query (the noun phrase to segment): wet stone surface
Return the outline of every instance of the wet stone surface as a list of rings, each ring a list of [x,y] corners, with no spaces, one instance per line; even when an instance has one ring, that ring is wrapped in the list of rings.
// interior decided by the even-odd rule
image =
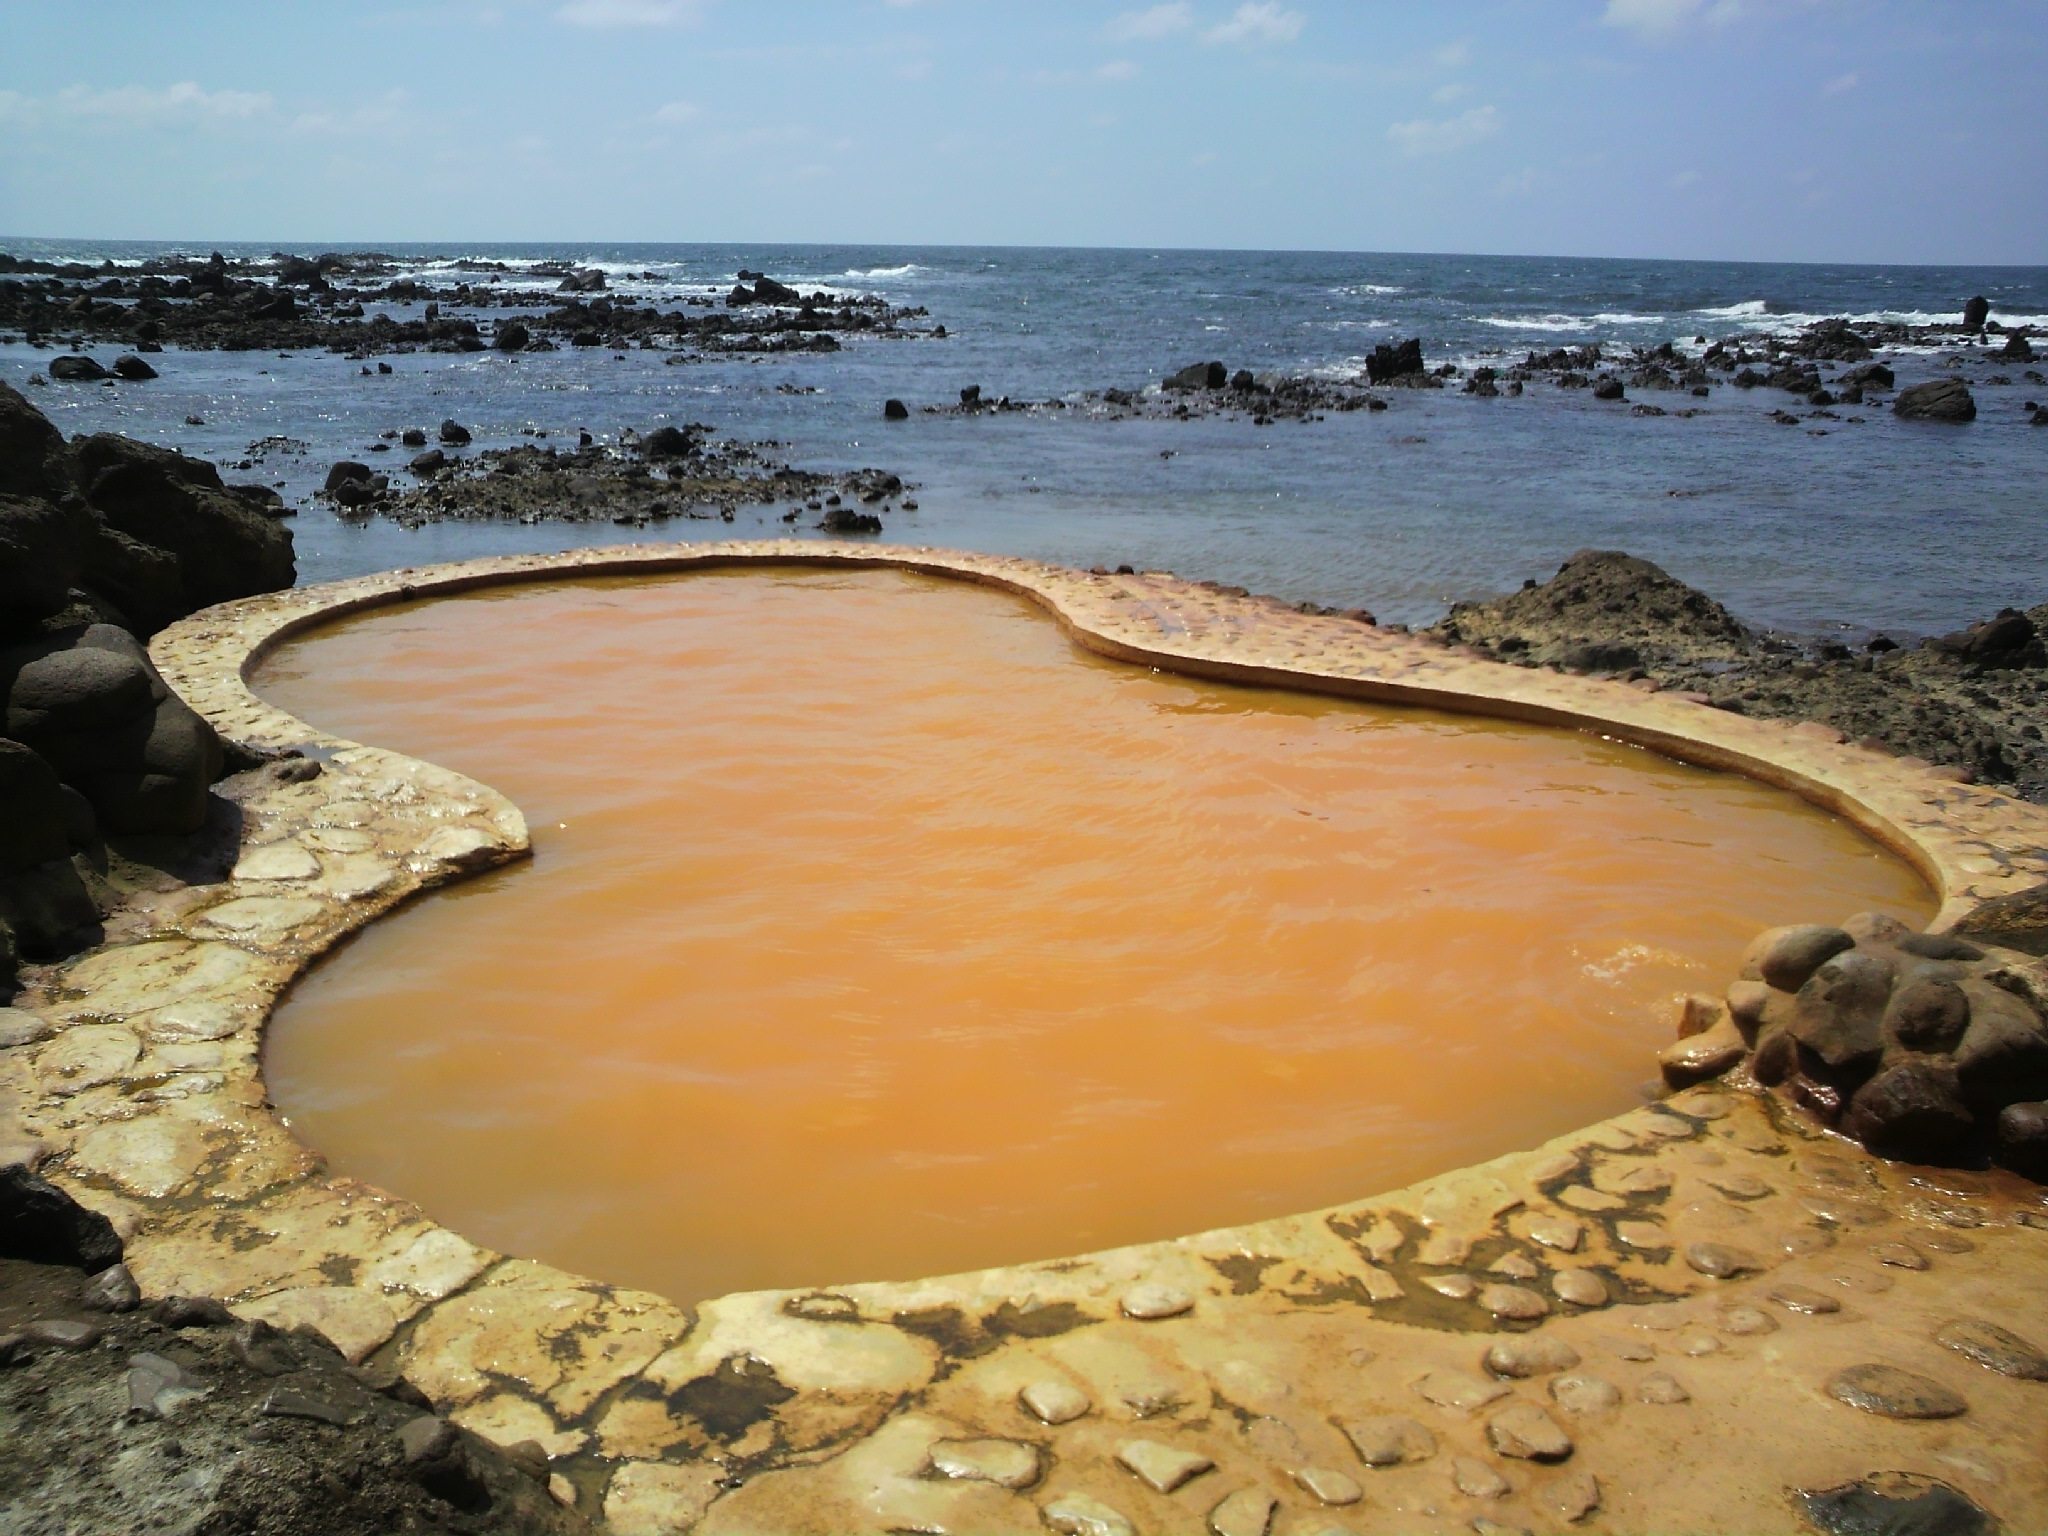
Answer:
[[[1925,1376],[1888,1365],[1872,1363],[1850,1367],[1832,1377],[1828,1384],[1829,1394],[1851,1406],[1889,1417],[1907,1419],[1937,1419],[1958,1417],[1969,1410],[1963,1395]]]

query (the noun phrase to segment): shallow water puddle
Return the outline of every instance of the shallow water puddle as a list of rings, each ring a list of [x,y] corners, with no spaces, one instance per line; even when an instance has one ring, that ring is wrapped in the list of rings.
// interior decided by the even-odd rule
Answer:
[[[1758,928],[1878,907],[1924,923],[1933,903],[1907,865],[1790,795],[1579,734],[1188,681],[1088,657],[1021,599],[907,574],[768,571],[496,590],[348,619],[288,645],[258,675],[262,694],[322,728],[467,772],[513,797],[531,820],[537,857],[390,915],[315,968],[280,1009],[266,1048],[271,1095],[334,1167],[403,1194],[475,1241],[686,1301],[741,1288],[904,1278],[1087,1250],[1312,1209],[1513,1149],[1628,1107],[1673,1030],[1675,993],[1721,987]]]

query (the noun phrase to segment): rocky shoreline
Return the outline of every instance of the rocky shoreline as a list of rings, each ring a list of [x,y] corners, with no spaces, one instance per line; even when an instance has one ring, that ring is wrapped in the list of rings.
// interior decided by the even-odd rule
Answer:
[[[544,262],[516,273],[503,263],[473,260],[449,264],[442,285],[399,276],[397,260],[379,253],[328,253],[312,258],[278,255],[264,261],[229,261],[216,251],[209,259],[159,258],[135,267],[37,262],[0,253],[0,331],[18,330],[32,346],[60,340],[76,352],[89,345],[127,347],[129,355],[108,368],[91,359],[59,359],[51,374],[75,382],[154,376],[142,356],[174,346],[235,351],[323,349],[356,359],[415,352],[552,351],[558,348],[688,348],[703,353],[835,352],[849,335],[899,339],[945,336],[944,326],[924,327],[925,309],[893,306],[875,295],[802,293],[761,273],[748,272],[718,301],[697,294],[672,296],[670,309],[609,292],[602,270]]]

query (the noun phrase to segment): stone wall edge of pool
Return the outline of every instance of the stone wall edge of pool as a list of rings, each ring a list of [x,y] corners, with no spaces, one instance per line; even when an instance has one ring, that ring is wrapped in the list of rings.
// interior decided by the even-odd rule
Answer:
[[[1835,1387],[1840,1370],[1872,1364],[1966,1390],[1960,1429],[2020,1445],[2044,1387],[1935,1345],[1942,1308],[2019,1328],[2048,1271],[2048,1207],[2023,1179],[1905,1169],[1813,1128],[1769,1098],[1708,1085],[1497,1161],[1327,1210],[1124,1249],[929,1280],[724,1296],[693,1309],[478,1248],[396,1196],[328,1173],[266,1102],[258,1053],[270,1007],[319,953],[416,893],[528,852],[520,810],[489,786],[382,749],[330,737],[255,697],[247,679],[277,644],[353,611],[512,583],[748,567],[893,568],[976,582],[1028,597],[1097,655],[1192,675],[1582,729],[1779,786],[1838,814],[1911,861],[1942,900],[1936,927],[2048,878],[2048,811],[1851,745],[1827,727],[1759,721],[1613,682],[1512,667],[1406,635],[1150,573],[1100,575],[1011,558],[892,546],[773,541],[705,546],[630,546],[403,570],[221,605],[164,630],[151,650],[167,681],[227,737],[276,759],[252,799],[234,876],[161,904],[23,996],[38,1036],[0,1053],[0,1148],[115,1222],[144,1295],[217,1294],[242,1316],[315,1328],[374,1371],[401,1371],[445,1413],[500,1442],[540,1441],[585,1509],[618,1530],[1267,1529],[1275,1502],[1340,1512],[1360,1488],[1420,1479],[1462,1513],[1558,1529],[1600,1507],[1616,1529],[1803,1529],[1789,1490],[1833,1487],[1885,1466],[1958,1484],[2012,1524],[2048,1515],[2045,1475],[1966,1446],[1985,1478],[1899,1439],[1904,1388]],[[1769,1496],[1729,1493],[1724,1468],[1681,1466],[1704,1414]],[[1938,1269],[1944,1295],[1872,1299]]]

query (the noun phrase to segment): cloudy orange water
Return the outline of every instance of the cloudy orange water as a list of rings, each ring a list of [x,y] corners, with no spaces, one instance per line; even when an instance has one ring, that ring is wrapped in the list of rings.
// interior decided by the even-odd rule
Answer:
[[[1316,1208],[1505,1151],[1628,1107],[1673,1028],[1675,995],[1724,985],[1747,938],[1764,925],[1881,908],[1922,923],[1932,904],[1911,870],[1834,819],[1781,793],[1584,735],[1195,682],[1090,658],[1020,599],[909,575],[783,571],[509,589],[367,614],[294,642],[257,679],[262,694],[325,729],[434,760],[508,792],[530,818],[537,857],[389,916],[316,968],[278,1012],[266,1057],[273,1097],[333,1166],[403,1194],[477,1242],[687,1301],[736,1289],[901,1278],[1069,1253]]]

